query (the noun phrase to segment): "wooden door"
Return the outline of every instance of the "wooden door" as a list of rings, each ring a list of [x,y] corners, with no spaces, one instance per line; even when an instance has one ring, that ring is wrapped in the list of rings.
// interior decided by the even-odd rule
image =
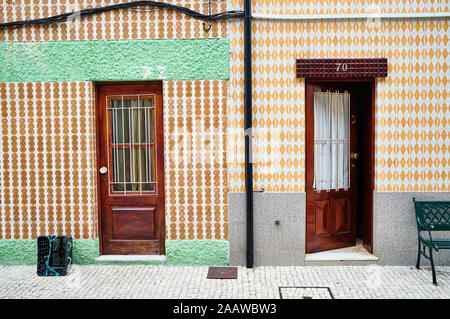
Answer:
[[[307,202],[306,209],[306,252],[310,253],[356,245],[356,211],[357,189],[357,159],[352,159],[357,153],[356,105],[356,87],[353,83],[313,82],[307,82],[306,89],[306,198]],[[338,138],[328,139],[318,139],[315,130],[321,130],[325,127],[334,127],[336,117],[330,117],[328,121],[315,117],[315,99],[322,98],[328,101],[326,91],[332,94],[338,93],[346,96],[346,104],[349,111],[344,115],[340,115],[339,121],[348,121],[348,132]],[[328,189],[320,189],[318,179],[322,180],[321,171],[331,171],[329,175],[333,181]],[[331,161],[320,161],[315,158],[316,154],[323,154],[325,150],[330,149],[338,146],[338,152],[334,149]],[[342,174],[339,186],[333,178],[336,174]],[[330,170],[327,166],[335,166]],[[335,167],[340,166],[340,171]]]
[[[139,83],[113,83],[97,85],[97,149],[99,197],[99,212],[102,254],[164,254],[164,197],[164,175],[162,85],[160,82]]]

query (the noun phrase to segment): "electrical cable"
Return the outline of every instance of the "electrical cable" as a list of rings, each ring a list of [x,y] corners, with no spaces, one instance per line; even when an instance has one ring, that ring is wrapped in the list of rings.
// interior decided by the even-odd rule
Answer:
[[[223,12],[215,14],[203,14],[185,7],[163,2],[155,1],[148,1],[136,1],[123,3],[102,7],[90,8],[72,12],[57,15],[45,18],[0,23],[0,27],[5,27],[40,24],[48,24],[65,22],[73,18],[74,15],[80,18],[103,12],[120,9],[130,8],[138,6],[150,6],[164,9],[175,10],[201,20],[208,21],[214,21],[238,18],[243,18],[244,14],[243,11],[235,10]]]

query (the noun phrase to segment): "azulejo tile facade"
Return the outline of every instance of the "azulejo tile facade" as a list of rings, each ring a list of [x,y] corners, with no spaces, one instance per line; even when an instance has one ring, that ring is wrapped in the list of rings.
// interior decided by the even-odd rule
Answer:
[[[16,82],[0,84],[2,107],[2,186],[0,190],[2,200],[1,205],[1,239],[26,239],[35,238],[41,234],[54,233],[69,234],[75,238],[96,238],[97,234],[96,220],[95,155],[95,141],[92,86],[90,82]]]
[[[321,21],[313,22],[279,21],[257,21],[253,23],[253,48],[254,52],[253,71],[254,131],[255,189],[278,192],[303,192],[305,176],[305,110],[304,80],[295,78],[295,58],[372,57],[387,57],[389,62],[389,77],[376,81],[376,168],[375,191],[425,191],[446,192],[450,191],[450,180],[448,174],[448,147],[446,141],[448,134],[448,64],[446,60],[448,41],[449,21],[440,19],[432,21],[423,20],[415,21],[406,20],[383,21],[376,25],[370,25],[365,21]],[[237,130],[243,127],[243,67],[243,27],[242,23],[231,23],[230,28],[232,58],[229,101],[229,126]],[[230,191],[244,192],[243,135],[228,143]]]
[[[167,107],[165,122],[166,183],[166,207],[167,239],[227,239],[227,182],[225,149],[226,141],[226,96],[227,84],[225,80],[214,80],[212,81],[170,81],[166,83],[165,99]]]
[[[301,202],[306,196],[306,119],[305,78],[296,78],[295,63],[297,58],[316,59],[331,58],[388,58],[388,77],[375,79],[375,105],[374,196],[373,229],[373,253],[379,257],[379,263],[406,264],[414,263],[416,233],[412,197],[443,199],[449,199],[450,182],[448,164],[448,44],[448,4],[437,1],[416,2],[356,1],[253,1],[252,14],[257,17],[252,21],[252,71],[254,190],[265,192],[255,198],[265,211],[258,211],[259,204],[255,204],[255,227],[264,227],[265,235],[255,239],[256,263],[284,265],[295,263],[303,265],[306,205],[297,210],[288,203],[291,197]],[[234,21],[229,24],[229,35],[231,48],[230,85],[228,99],[228,130],[237,133],[228,137],[228,151],[229,207],[238,207],[237,211],[229,209],[231,262],[235,264],[245,263],[245,243],[245,219],[242,215],[245,185],[244,152],[244,55],[243,22]],[[293,230],[270,225],[276,220],[297,227],[299,247],[293,244],[286,248],[285,241]],[[441,18],[424,18],[388,19],[386,14],[447,13]],[[393,229],[388,227],[389,220],[394,220],[405,229],[396,240],[401,243],[398,247],[388,247],[385,243],[394,240]],[[229,8],[241,8],[244,1],[231,1]],[[353,19],[352,15],[364,15]]]
[[[205,32],[202,27],[202,22],[180,13],[141,6],[127,10],[117,10],[107,12],[81,19],[75,14],[72,19],[62,24],[27,26],[0,32],[0,41],[33,41],[104,40],[149,39],[196,38],[227,38],[227,22],[214,22],[210,32]],[[63,0],[55,2],[43,0],[36,1],[21,0],[4,3],[0,12],[0,21],[16,21],[42,18],[70,12],[74,12],[88,8],[105,6],[125,2],[131,2],[131,0],[120,1],[116,0]],[[207,12],[208,8],[207,2],[189,1],[166,1],[168,2],[185,6],[197,11]],[[212,7],[213,13],[226,10],[226,1],[215,1]]]
[[[1,190],[2,206],[2,239],[33,239],[41,234],[60,233],[79,239],[97,238],[95,135],[94,103],[92,82],[14,82],[0,85],[2,100],[2,147],[3,181]],[[168,230],[167,239],[226,239],[226,167],[225,158],[226,80],[193,81],[167,81],[165,94],[166,108],[165,129],[166,152],[175,156],[166,156],[166,185],[168,194],[166,205]],[[199,149],[198,156],[192,156],[193,152],[182,152],[187,147]],[[218,149],[207,144],[218,144],[220,153],[214,154]]]
[[[99,239],[95,118],[95,81],[122,80],[163,80],[166,202],[166,237],[171,243],[167,245],[167,254],[174,260],[196,263],[195,256],[204,263],[215,260],[220,263],[228,261],[226,246],[227,232],[227,176],[225,151],[226,143],[226,107],[229,45],[227,39],[227,22],[213,22],[210,32],[204,32],[201,21],[171,10],[159,10],[144,6],[127,9],[111,11],[81,19],[75,15],[68,23],[30,26],[0,30],[0,39],[3,45],[3,63],[10,63],[10,71],[17,67],[15,75],[3,68],[1,88],[2,126],[0,236],[1,240],[18,240],[18,246],[43,234],[63,234],[78,239],[80,250],[84,239],[94,258],[98,253],[98,246],[92,246],[89,240]],[[0,21],[12,21],[40,18],[91,7],[114,4],[119,1],[60,1],[54,4],[44,0],[39,2],[13,1],[1,5]],[[128,55],[140,47],[145,51],[140,62],[124,61],[120,71],[110,65],[96,72],[86,66],[75,69],[71,65],[56,67],[58,61],[50,62],[59,54],[67,54],[66,61],[85,55],[84,61],[114,49],[114,43],[127,47]],[[23,77],[24,65],[36,59],[27,75],[32,82],[19,82],[11,79]],[[194,1],[176,3],[199,11],[208,9],[207,5]],[[226,1],[213,3],[213,13],[226,10]],[[128,42],[134,40],[168,40],[174,39],[186,42]],[[75,41],[87,46],[83,52],[70,44]],[[175,242],[178,240],[193,240],[191,246]],[[163,54],[157,64],[153,58],[151,51],[155,54]],[[68,49],[52,47],[59,42]],[[210,249],[218,256],[207,257]],[[198,149],[199,156],[193,156],[193,149]],[[209,68],[202,67],[200,63],[210,63]],[[7,50],[19,50],[16,56]],[[193,252],[193,246],[205,252]],[[127,56],[123,50],[117,57]],[[30,45],[26,51],[20,45]],[[18,62],[20,54],[24,56],[22,62]],[[176,58],[170,57],[172,53],[179,54]],[[102,61],[93,62],[93,68]],[[204,39],[214,41],[203,44]],[[102,43],[92,43],[99,40],[107,41]]]
[[[210,32],[204,30],[202,21],[179,12],[145,6],[103,12],[81,19],[76,13],[65,23],[30,25],[0,29],[0,96],[1,100],[0,201],[0,250],[4,241],[34,240],[40,235],[57,233],[71,236],[80,242],[88,241],[92,257],[100,254],[99,247],[91,244],[101,237],[97,177],[96,83],[107,81],[158,81],[162,82],[165,182],[165,237],[168,256],[187,254],[193,256],[203,249],[207,257],[217,252],[218,259],[198,257],[206,263],[233,263],[244,252],[244,244],[237,233],[244,232],[245,210],[240,198],[245,189],[244,154],[244,55],[243,22],[238,19],[213,22]],[[306,173],[306,79],[295,77],[296,58],[388,58],[388,77],[375,79],[375,142],[374,203],[373,253],[379,257],[380,263],[410,264],[415,252],[409,242],[415,242],[415,233],[407,232],[401,239],[404,249],[400,252],[382,245],[390,238],[383,223],[389,216],[410,226],[414,223],[412,206],[405,211],[398,205],[412,205],[412,193],[429,198],[448,198],[450,190],[448,133],[448,61],[449,5],[444,1],[402,1],[394,4],[384,1],[279,1],[257,0],[252,3],[252,71],[254,191],[264,189],[255,206],[266,208],[260,221],[268,242],[284,247],[283,256],[296,256],[295,264],[304,264]],[[0,22],[34,19],[132,0],[12,0],[0,5]],[[212,3],[212,14],[230,10],[243,10],[243,0],[220,0]],[[209,10],[207,1],[168,1],[206,14]],[[276,215],[283,224],[289,222],[297,241],[289,247],[287,238],[291,238],[282,227],[274,228],[272,218]],[[257,256],[267,264],[284,262],[272,252],[269,259],[264,254],[265,244],[256,242]],[[384,14],[418,14],[441,13],[441,17],[407,18],[384,18]],[[397,215],[385,212],[377,198],[383,198]],[[370,14],[368,18],[354,19],[343,15]],[[293,208],[288,202],[291,194],[300,207]],[[286,222],[278,212],[289,209]],[[396,203],[395,198],[400,191],[402,200]],[[184,256],[181,260],[192,262],[193,258]],[[335,15],[331,17],[316,18],[321,15]],[[303,15],[317,16],[308,20]]]

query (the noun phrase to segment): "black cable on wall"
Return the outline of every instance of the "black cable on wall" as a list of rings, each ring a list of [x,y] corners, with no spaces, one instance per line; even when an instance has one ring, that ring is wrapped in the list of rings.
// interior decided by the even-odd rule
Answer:
[[[206,21],[214,21],[231,19],[236,18],[243,18],[244,14],[243,11],[236,10],[223,12],[215,14],[207,15],[198,12],[185,7],[163,2],[155,1],[135,1],[129,2],[102,7],[84,9],[82,10],[39,19],[18,21],[6,22],[0,23],[0,27],[18,26],[40,24],[49,24],[65,22],[72,18],[74,14],[81,18],[98,13],[105,12],[113,10],[129,8],[139,6],[150,6],[177,11],[198,19]]]

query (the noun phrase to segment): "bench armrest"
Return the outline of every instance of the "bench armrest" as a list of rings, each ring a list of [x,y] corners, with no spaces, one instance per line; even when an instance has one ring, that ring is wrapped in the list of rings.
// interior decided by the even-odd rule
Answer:
[[[417,222],[420,226],[421,227],[428,232],[429,237],[429,241],[431,242],[433,248],[437,251],[439,250],[436,244],[433,243],[433,240],[430,229],[431,230],[435,228],[434,227],[433,225],[429,225],[429,227],[420,222],[419,218],[417,218]],[[424,237],[421,234],[421,230],[422,229],[418,228],[418,235],[420,239],[424,242],[426,241]]]
[[[434,230],[434,225],[430,224],[432,225],[426,225],[422,223],[418,217],[417,218],[417,222],[419,226],[425,230],[430,231],[430,230]]]

